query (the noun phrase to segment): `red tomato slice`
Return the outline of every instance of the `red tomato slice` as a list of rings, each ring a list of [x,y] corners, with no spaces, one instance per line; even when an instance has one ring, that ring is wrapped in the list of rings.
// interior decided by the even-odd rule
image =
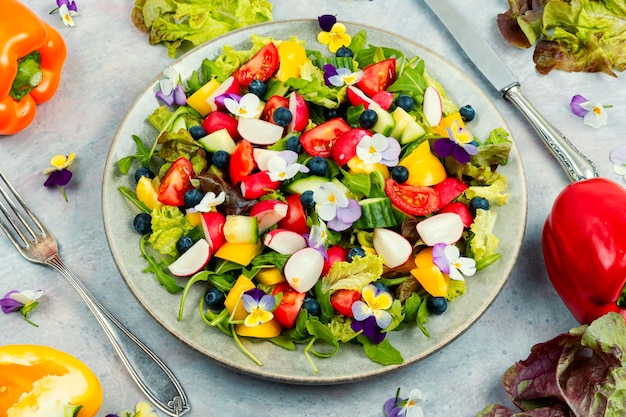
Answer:
[[[352,311],[352,307],[355,302],[361,299],[361,293],[357,290],[340,289],[336,291],[331,295],[330,300],[332,307],[339,313],[345,316],[353,318],[354,316]]]
[[[318,156],[327,157],[331,156],[333,146],[339,137],[344,133],[351,129],[351,126],[346,123],[342,118],[333,118],[303,133],[300,138],[300,142],[307,153],[312,156]]]
[[[301,293],[292,288],[287,282],[283,282],[276,284],[272,292],[272,296],[282,292],[283,295],[279,304],[273,312],[274,316],[284,328],[292,328],[296,321],[302,305],[305,299],[306,293]]]
[[[306,215],[300,199],[300,194],[291,194],[285,198],[288,205],[286,216],[278,222],[278,227],[286,229],[301,234],[309,233],[309,228],[306,221]]]
[[[363,70],[363,78],[356,84],[364,93],[370,97],[372,97],[379,92],[387,89],[396,80],[396,62],[395,58],[388,58],[388,59],[366,66]]]
[[[289,108],[289,100],[285,97],[277,95],[272,95],[267,101],[261,114],[261,119],[267,121],[274,123],[273,114],[277,108],[282,107]]]
[[[244,139],[237,144],[230,158],[229,171],[230,178],[233,185],[238,183],[245,177],[251,174],[256,167],[255,161],[253,157],[253,145],[248,141]]]
[[[165,205],[178,206],[184,205],[184,196],[185,192],[193,188],[191,181],[194,175],[193,167],[191,163],[187,158],[180,157],[173,162],[163,178],[159,187],[158,194],[158,200]]]
[[[432,187],[405,185],[407,184],[398,184],[394,179],[385,179],[385,192],[395,207],[406,214],[420,216],[424,216],[433,212],[438,209],[439,201],[439,197]]]
[[[240,84],[247,87],[255,78],[264,82],[265,82],[278,70],[279,64],[279,56],[276,46],[270,42],[258,51],[252,58],[233,73],[233,75]]]
[[[468,185],[462,181],[456,178],[449,177],[441,182],[433,186],[433,188],[439,197],[439,209],[451,202],[462,194],[468,187]]]

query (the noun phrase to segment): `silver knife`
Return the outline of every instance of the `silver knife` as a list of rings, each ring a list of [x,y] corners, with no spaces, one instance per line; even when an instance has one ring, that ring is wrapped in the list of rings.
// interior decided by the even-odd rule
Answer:
[[[568,139],[545,119],[524,95],[517,79],[489,45],[478,33],[465,16],[461,15],[447,0],[424,0],[445,26],[473,63],[491,84],[522,113],[563,168],[571,181],[576,181],[599,176],[597,169],[594,164],[575,147],[571,143]]]

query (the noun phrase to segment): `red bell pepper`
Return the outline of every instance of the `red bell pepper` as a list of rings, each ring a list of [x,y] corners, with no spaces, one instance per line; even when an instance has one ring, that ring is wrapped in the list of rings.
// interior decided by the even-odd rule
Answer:
[[[582,324],[588,324],[595,319],[609,312],[617,312],[626,318],[626,307],[618,304],[626,283],[626,215],[624,211],[626,204],[626,190],[615,182],[601,178],[593,178],[570,184],[558,195],[544,226],[542,240],[545,265],[551,281],[558,294],[575,318]]]

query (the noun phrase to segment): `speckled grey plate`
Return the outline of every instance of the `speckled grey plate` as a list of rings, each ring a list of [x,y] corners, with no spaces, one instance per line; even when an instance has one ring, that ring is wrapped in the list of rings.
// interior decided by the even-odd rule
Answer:
[[[420,330],[412,326],[388,336],[393,345],[400,350],[405,360],[405,364],[385,367],[375,364],[365,357],[360,346],[342,345],[338,354],[329,359],[315,358],[318,374],[313,372],[300,347],[295,351],[284,350],[268,342],[253,343],[244,341],[245,345],[264,365],[258,366],[242,353],[231,338],[203,323],[199,315],[197,306],[204,289],[203,284],[196,284],[189,293],[183,321],[177,321],[180,295],[171,295],[157,283],[153,276],[142,271],[147,266],[139,251],[139,235],[132,229],[132,219],[137,211],[118,191],[119,186],[134,187],[133,177],[121,175],[116,162],[121,158],[135,153],[136,148],[131,136],[135,134],[147,141],[152,141],[156,132],[145,120],[159,104],[154,96],[161,74],[157,74],[153,82],[138,99],[119,127],[108,156],[103,182],[103,200],[104,222],[111,250],[121,274],[138,300],[157,321],[175,337],[215,361],[236,371],[266,379],[295,384],[335,384],[356,381],[387,373],[425,358],[450,343],[471,326],[488,308],[502,289],[516,261],[525,229],[527,201],[525,177],[517,148],[513,147],[511,161],[500,170],[508,177],[508,190],[512,195],[508,204],[497,208],[498,218],[495,232],[500,238],[501,259],[497,263],[467,279],[468,285],[467,293],[450,304],[446,314],[431,317],[427,325],[430,337],[425,337]],[[470,79],[439,55],[421,45],[384,31],[347,23],[348,33],[355,35],[361,28],[366,30],[368,43],[400,49],[408,56],[418,55],[425,60],[429,73],[440,81],[453,100],[460,105],[471,103],[478,116],[468,127],[479,137],[484,138],[495,127],[506,127],[505,121],[490,101]],[[247,48],[252,34],[283,39],[296,35],[307,42],[310,49],[327,50],[315,40],[320,29],[316,20],[299,20],[264,24],[230,33],[195,49],[173,64],[185,80],[204,58],[213,59],[219,54],[223,45]]]

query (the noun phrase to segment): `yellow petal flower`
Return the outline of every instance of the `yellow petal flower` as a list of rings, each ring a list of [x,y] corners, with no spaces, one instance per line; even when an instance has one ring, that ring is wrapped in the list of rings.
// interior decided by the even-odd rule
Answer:
[[[334,53],[342,46],[349,46],[351,42],[351,36],[346,33],[347,29],[343,24],[339,23],[335,23],[332,28],[330,32],[323,31],[318,34],[318,41],[323,44],[329,46],[329,50]]]

